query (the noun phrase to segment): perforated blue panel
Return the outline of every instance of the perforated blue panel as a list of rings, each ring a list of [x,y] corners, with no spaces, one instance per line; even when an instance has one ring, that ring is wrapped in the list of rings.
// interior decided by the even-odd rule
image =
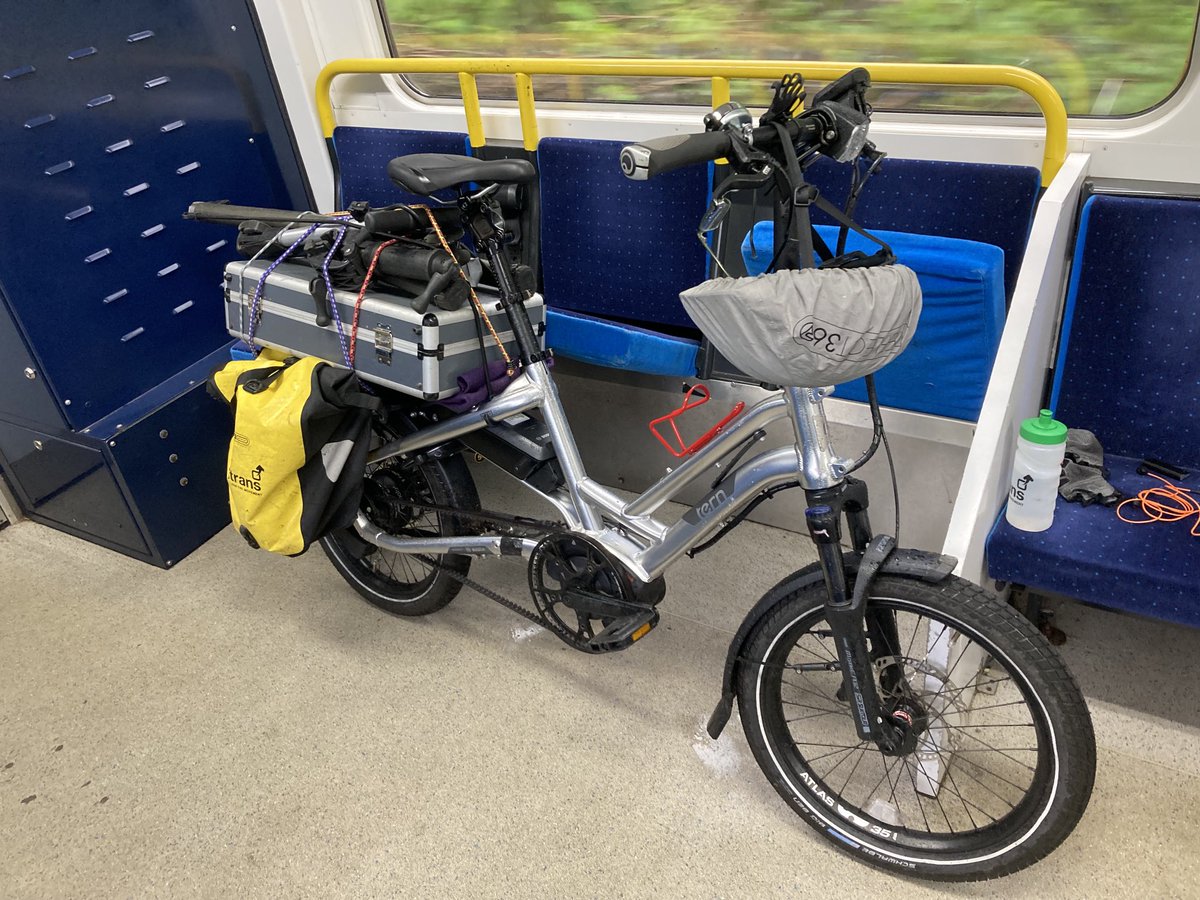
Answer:
[[[1108,607],[1200,627],[1200,596],[1195,588],[1200,581],[1200,553],[1186,523],[1133,525],[1120,521],[1112,508],[1068,503],[1059,498],[1052,528],[1039,534],[1017,531],[1001,516],[987,544],[988,569],[991,577],[1056,592]],[[1129,496],[1160,483],[1135,472],[1141,458],[1120,457],[1106,451],[1105,460],[1110,469],[1110,481]],[[1183,486],[1200,490],[1200,477],[1193,473]]]
[[[619,164],[620,142],[550,138],[540,142],[538,153],[541,175],[543,276],[547,303],[596,315],[621,317],[652,323],[692,326],[678,298],[679,292],[705,279],[707,254],[695,237],[696,226],[705,211],[709,190],[709,169],[704,166],[688,167],[645,182],[630,181],[622,175]]]
[[[1031,167],[888,158],[866,185],[853,217],[866,227],[965,239],[999,246],[1005,253],[1005,294],[1011,296],[1028,239],[1040,183],[1039,170]],[[846,166],[822,159],[809,169],[806,177],[839,207],[843,206],[848,192],[850,173]],[[813,220],[829,222],[818,212]]]
[[[1141,457],[1152,456],[1193,468],[1200,467],[1200,251],[1200,201],[1106,196],[1095,196],[1085,205],[1065,320],[1063,341],[1056,377],[1055,416],[1070,426],[1093,430],[1109,453]]]
[[[426,203],[426,198],[405,192],[390,181],[386,169],[389,161],[398,156],[420,153],[443,153],[469,155],[467,136],[461,133],[343,126],[335,129],[334,142],[340,176],[340,194],[343,204],[364,199],[377,206],[396,203]]]
[[[70,424],[77,429],[98,419],[225,343],[219,284],[224,263],[234,257],[232,229],[181,220],[189,201],[222,199],[262,206],[308,205],[251,17],[243,1],[161,3],[156,0],[127,0],[114,4],[66,0],[52,4],[0,6],[0,34],[4,34],[0,78],[0,210],[0,280],[13,312]]]

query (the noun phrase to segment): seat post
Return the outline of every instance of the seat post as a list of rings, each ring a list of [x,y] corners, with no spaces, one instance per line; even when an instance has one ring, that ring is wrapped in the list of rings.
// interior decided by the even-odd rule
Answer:
[[[548,354],[542,349],[524,304],[526,293],[516,282],[513,272],[513,264],[505,240],[508,234],[503,228],[503,214],[489,199],[464,198],[461,203],[465,221],[477,245],[488,258],[498,285],[502,305],[508,315],[519,350],[519,357],[523,366],[545,359]]]

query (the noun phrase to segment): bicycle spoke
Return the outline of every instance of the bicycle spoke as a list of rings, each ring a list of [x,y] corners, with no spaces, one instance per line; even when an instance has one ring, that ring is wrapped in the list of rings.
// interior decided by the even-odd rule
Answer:
[[[810,764],[821,759],[841,753],[851,753],[858,747],[842,747],[842,748],[823,754],[813,757],[806,757],[805,760]],[[834,745],[826,745],[830,747]]]
[[[864,746],[857,759],[854,765],[851,769],[838,794],[844,795],[846,789],[862,761],[869,752],[868,742],[863,742]],[[869,800],[870,795],[867,796]]]
[[[827,709],[822,707],[818,707],[800,703],[796,701],[781,700],[781,704],[813,710],[817,710],[828,713],[843,713],[845,710],[833,709]]]
[[[781,683],[795,688],[806,693],[819,697],[836,706],[838,702],[833,698],[828,696],[818,691],[808,689],[792,682],[784,680]]]
[[[818,712],[804,715],[789,719],[785,719],[786,724],[818,718],[825,716],[842,714],[841,710],[826,710]]]
[[[927,780],[929,777],[920,766],[914,767],[912,763],[908,762],[908,757],[904,756],[905,769],[908,774],[908,779],[912,780],[912,792],[917,794],[917,805],[920,805],[920,798],[925,796],[917,786],[917,776],[912,771],[915,767]],[[954,827],[950,821],[950,817],[946,813],[946,806],[942,806],[941,790],[934,791],[934,798],[937,803],[937,809],[941,811],[942,817],[946,822],[946,826],[953,833]]]
[[[1024,793],[1027,788],[1016,784],[971,760],[956,760],[948,759],[937,745],[933,743],[933,748],[948,775],[951,773],[951,763],[955,761],[972,766]],[[977,777],[967,771],[963,771],[964,774],[1004,803],[1008,804],[1009,810],[1013,808],[1015,804],[1013,804]],[[985,810],[976,806],[979,811],[987,814]],[[953,757],[954,751],[947,751]]]

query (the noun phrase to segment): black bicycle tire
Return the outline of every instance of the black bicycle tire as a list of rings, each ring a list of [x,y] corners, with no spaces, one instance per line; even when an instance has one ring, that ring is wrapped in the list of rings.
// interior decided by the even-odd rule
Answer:
[[[828,800],[821,800],[794,772],[787,772],[771,751],[759,706],[764,674],[772,667],[747,661],[740,670],[737,689],[742,727],[758,764],[774,788],[803,819],[839,849],[871,865],[898,874],[909,874],[932,880],[969,881],[1000,877],[1030,866],[1054,850],[1071,833],[1086,809],[1095,776],[1095,744],[1090,715],[1078,686],[1049,641],[1012,608],[968,581],[952,577],[936,584],[894,576],[881,576],[872,587],[869,601],[893,601],[933,610],[941,620],[963,625],[999,653],[1007,670],[1015,677],[1019,674],[1039,703],[1053,742],[1056,765],[1045,814],[1016,842],[1000,852],[974,854],[977,858],[959,858],[892,846],[829,812]],[[824,585],[818,584],[790,593],[756,626],[747,639],[745,658],[757,661],[767,660],[767,646],[824,606]],[[1029,823],[1016,822],[1017,830]]]
[[[457,596],[463,585],[451,573],[466,577],[470,569],[471,557],[460,554],[442,554],[436,557],[439,564],[426,585],[416,594],[400,586],[401,583],[383,577],[362,563],[350,548],[353,540],[338,531],[321,538],[321,547],[343,579],[371,604],[390,614],[407,617],[427,615],[442,609]],[[478,493],[468,466],[460,455],[439,458],[427,458],[416,465],[416,471],[425,481],[430,490],[432,503],[461,509],[465,512],[478,511],[480,507]],[[468,533],[467,526],[459,522],[451,515],[437,513],[440,534],[445,537]],[[406,420],[400,420],[402,431],[413,430]]]

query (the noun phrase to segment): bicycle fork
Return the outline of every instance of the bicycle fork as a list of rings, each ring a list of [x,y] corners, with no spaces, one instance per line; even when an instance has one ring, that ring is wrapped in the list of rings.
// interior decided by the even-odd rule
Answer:
[[[842,696],[849,703],[859,738],[876,744],[885,753],[896,752],[904,740],[904,734],[886,715],[876,682],[868,635],[878,656],[895,656],[899,642],[894,618],[886,614],[866,615],[866,594],[875,575],[895,546],[894,536],[872,534],[867,513],[867,491],[864,482],[846,476],[847,462],[834,455],[822,402],[825,390],[806,388],[788,388],[789,410],[796,430],[801,479],[807,500],[806,523],[816,548],[827,591],[825,611],[843,679]],[[860,559],[852,593],[848,588],[841,539],[841,517],[845,513],[852,547]],[[886,688],[897,688],[886,679],[898,677],[895,672],[880,673]]]
[[[856,550],[861,556],[853,591],[848,591],[840,531],[841,503],[829,503],[827,495],[837,490],[840,501],[843,485],[838,488],[806,492],[809,502],[805,512],[807,527],[816,547],[827,590],[825,611],[843,679],[842,697],[848,702],[859,738],[874,743],[885,753],[900,746],[903,736],[886,716],[876,683],[868,636],[874,641],[876,652],[892,656],[899,642],[894,619],[886,615],[866,615],[866,602],[869,585],[895,545],[895,539],[887,534],[865,539],[869,531],[865,509],[846,510]]]

